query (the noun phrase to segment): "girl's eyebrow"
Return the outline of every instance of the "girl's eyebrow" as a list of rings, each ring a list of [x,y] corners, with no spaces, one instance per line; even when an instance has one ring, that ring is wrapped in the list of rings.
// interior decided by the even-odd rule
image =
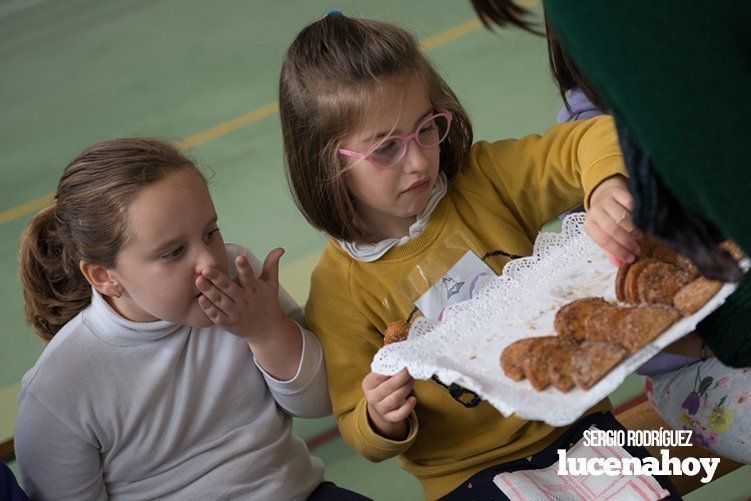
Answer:
[[[383,138],[392,135],[394,131],[383,131],[365,139],[365,142],[369,142]],[[432,107],[429,109],[415,121],[414,125],[415,127],[423,120],[434,113],[434,109]]]
[[[160,254],[171,248],[181,242],[182,242],[182,238],[178,237],[177,238],[173,238],[169,240],[154,247],[152,251],[155,254]]]
[[[153,248],[153,253],[160,253],[165,251],[175,245],[182,242],[183,238],[181,237],[175,237],[158,245]],[[212,218],[208,223],[204,225],[204,228],[216,224],[218,220],[218,217],[215,213]]]

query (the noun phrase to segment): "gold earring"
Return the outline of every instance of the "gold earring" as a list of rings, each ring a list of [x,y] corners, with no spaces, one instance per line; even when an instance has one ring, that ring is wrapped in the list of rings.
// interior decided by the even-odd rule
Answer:
[[[116,298],[121,298],[123,292],[121,291],[123,290],[117,290],[119,291],[115,294],[111,294],[111,297]]]

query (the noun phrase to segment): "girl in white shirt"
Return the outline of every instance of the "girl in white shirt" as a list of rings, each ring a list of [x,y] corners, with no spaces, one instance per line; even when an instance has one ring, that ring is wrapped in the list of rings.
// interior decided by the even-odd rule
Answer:
[[[315,336],[306,330],[301,309],[278,284],[278,265],[283,249],[272,250],[263,264],[242,246],[224,243],[206,181],[193,163],[170,144],[152,138],[106,140],[87,149],[65,168],[52,205],[37,214],[23,234],[20,250],[20,269],[27,319],[47,345],[34,367],[23,377],[15,436],[16,455],[26,489],[34,499],[228,499],[291,499],[362,498],[323,480],[323,465],[291,431],[292,416],[321,417],[330,413],[321,348]]]

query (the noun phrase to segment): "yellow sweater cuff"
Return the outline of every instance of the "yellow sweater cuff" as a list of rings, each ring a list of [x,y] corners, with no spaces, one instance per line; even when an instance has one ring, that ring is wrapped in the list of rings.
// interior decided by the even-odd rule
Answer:
[[[589,204],[592,193],[603,181],[615,175],[621,175],[628,178],[623,161],[623,157],[619,154],[614,154],[605,157],[592,164],[588,170],[582,175],[582,181],[584,192],[584,202],[585,210],[589,210]]]
[[[419,427],[416,414],[413,411],[408,418],[409,433],[404,440],[398,441],[389,439],[378,434],[372,427],[369,421],[367,411],[367,401],[363,398],[358,404],[355,410],[358,417],[357,422],[357,440],[362,444],[363,450],[361,451],[366,458],[374,462],[379,462],[401,454],[407,451],[415,441]]]

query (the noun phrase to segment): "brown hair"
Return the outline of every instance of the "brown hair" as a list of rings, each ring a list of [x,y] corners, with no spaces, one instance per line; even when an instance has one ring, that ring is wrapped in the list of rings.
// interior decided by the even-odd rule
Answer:
[[[126,238],[126,218],[128,205],[140,190],[179,169],[192,169],[201,175],[193,163],[175,147],[159,139],[147,138],[126,138],[100,142],[83,151],[67,166],[59,182],[53,203],[35,215],[26,228],[22,236],[19,249],[19,273],[24,295],[26,320],[43,340],[48,341],[70,320],[91,302],[91,288],[79,269],[80,260],[113,268],[116,257]]]
[[[287,51],[280,76],[280,114],[284,143],[287,177],[298,208],[313,226],[340,240],[363,242],[372,241],[373,237],[357,214],[342,174],[345,163],[337,151],[340,144],[364,119],[365,107],[385,84],[416,78],[424,80],[432,104],[450,111],[454,117],[448,137],[440,146],[440,168],[450,180],[467,163],[472,139],[472,129],[468,116],[453,92],[421,52],[415,38],[404,30],[391,24],[371,20],[351,18],[335,12],[309,25],[300,32]]]
[[[568,107],[566,92],[577,87],[581,89],[584,94],[595,106],[604,111],[606,108],[604,104],[584,78],[579,70],[563,48],[545,13],[545,31],[550,69],[564,104]],[[528,10],[511,0],[471,0],[471,4],[485,27],[489,29],[494,25],[502,28],[509,24],[519,27],[534,34],[543,35],[540,31],[535,29],[533,24],[524,18],[531,14]]]
[[[547,15],[545,15],[546,36],[549,62],[551,71],[558,88],[563,101],[567,107],[569,106],[566,96],[566,92],[577,87],[581,89],[587,99],[604,112],[606,108],[604,104],[594,90],[587,82],[581,74],[578,68],[571,59],[563,48],[558,38],[549,22]]]
[[[522,29],[538,35],[544,35],[536,29],[533,24],[524,18],[530,14],[530,11],[511,0],[471,0],[471,4],[484,26],[489,29],[494,24],[502,28],[508,24],[516,26]]]

